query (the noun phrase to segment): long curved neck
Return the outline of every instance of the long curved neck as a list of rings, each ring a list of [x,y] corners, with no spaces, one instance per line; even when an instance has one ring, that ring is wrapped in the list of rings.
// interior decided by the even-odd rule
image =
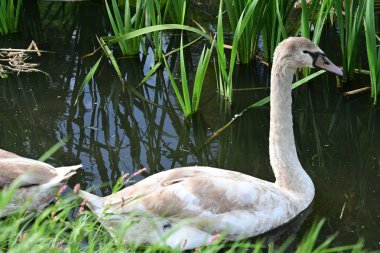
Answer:
[[[291,92],[291,85],[295,71],[296,70],[288,67],[286,67],[286,61],[279,59],[275,59],[271,74],[270,127],[269,142],[270,162],[276,178],[276,184],[282,188],[300,194],[305,194],[310,197],[314,197],[314,187],[311,180],[302,167],[298,159],[294,138],[293,129],[291,105],[292,101]]]

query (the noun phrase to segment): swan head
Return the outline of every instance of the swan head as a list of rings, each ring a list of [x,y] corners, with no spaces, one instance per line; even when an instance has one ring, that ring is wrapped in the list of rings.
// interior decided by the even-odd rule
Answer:
[[[341,69],[335,65],[327,58],[325,54],[318,46],[308,39],[300,37],[289,37],[283,41],[279,44],[275,51],[274,57],[274,61],[279,60],[286,62],[287,66],[295,69],[307,67],[314,68],[319,68],[343,77],[343,73]]]

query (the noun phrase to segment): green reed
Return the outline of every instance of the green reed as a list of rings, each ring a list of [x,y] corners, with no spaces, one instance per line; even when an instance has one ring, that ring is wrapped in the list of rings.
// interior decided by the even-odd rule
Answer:
[[[306,5],[306,0],[302,0],[302,15],[300,31],[301,29],[301,36],[311,39],[314,43],[318,45],[322,34],[323,28],[325,27],[326,21],[329,16],[333,6],[335,0],[330,0],[322,1],[321,3],[317,0],[312,0],[309,7]],[[313,24],[314,29],[311,38],[310,33],[311,35],[310,29],[310,24]],[[315,21],[312,17],[316,17]]]
[[[185,65],[185,61],[183,45],[183,36],[181,36],[180,49],[180,56],[179,58],[180,62],[180,66],[181,86],[182,94],[171,72],[168,64],[165,58],[163,58],[169,78],[171,84],[181,108],[186,118],[197,112],[199,108],[199,104],[201,96],[202,87],[204,82],[204,78],[208,67],[212,52],[212,48],[214,47],[214,42],[212,43],[211,48],[203,48],[196,71],[195,76],[192,92],[192,96],[189,88],[186,69]]]
[[[145,26],[145,20],[144,16],[145,6],[145,1],[141,0],[137,0],[134,15],[132,15],[131,8],[129,0],[125,0],[123,19],[121,14],[116,0],[111,1],[112,6],[112,10],[106,1],[105,1],[107,12],[114,34],[116,38],[124,35],[141,28]],[[137,55],[140,51],[141,37],[137,37],[127,41],[119,41],[118,44],[123,55]]]
[[[354,70],[357,65],[358,50],[360,34],[362,30],[363,20],[365,8],[366,0],[355,0],[351,1],[347,0],[344,0],[344,4],[342,7],[342,1],[335,1],[334,7],[337,17],[337,25],[338,23],[340,41],[342,53],[343,67],[346,80],[347,79],[353,79]]]
[[[240,15],[228,16],[232,27],[234,27],[234,32],[228,71],[227,70],[227,59],[226,55],[224,51],[224,41],[223,34],[224,36],[222,19],[223,15],[223,0],[220,0],[219,12],[218,16],[217,35],[216,49],[218,58],[217,73],[218,71],[218,85],[217,85],[219,93],[230,102],[232,99],[232,79],[236,62],[238,58],[239,53],[239,49],[242,43],[240,43],[242,36],[249,37],[245,30],[247,27],[252,29],[252,23],[251,23],[253,14],[258,10],[257,7],[258,7],[259,0],[254,0],[250,1],[245,5],[243,10]],[[226,9],[233,8],[226,12],[232,12],[235,8],[239,8],[232,5],[226,1]],[[246,54],[241,54],[240,58],[244,55],[251,55],[251,52]],[[252,44],[246,40],[247,44]],[[250,37],[250,41],[252,42],[252,37]],[[242,4],[242,2],[238,2]]]
[[[269,0],[267,8],[265,12],[265,21],[262,30],[262,34],[264,54],[264,58],[270,62],[273,56],[275,49],[280,42],[288,37],[288,32],[286,26],[288,19],[293,9],[294,4],[296,0],[285,1],[277,0]]]
[[[377,102],[377,96],[379,95],[380,87],[380,51],[378,42],[378,38],[376,34],[375,20],[374,9],[374,0],[367,0],[366,5],[366,11],[364,20],[366,43],[367,53],[370,73],[371,85],[371,95],[374,99],[374,104],[378,103]]]
[[[164,23],[163,21],[164,17],[162,17],[161,9],[162,1],[160,0],[152,1],[154,0],[147,0],[146,3],[147,11],[150,15],[147,15],[147,22],[145,22],[151,26],[158,25],[160,25]],[[152,49],[154,53],[155,59],[156,61],[162,58],[162,33],[159,31],[155,31],[148,35],[147,34],[147,38],[151,40]]]
[[[378,39],[376,36],[375,18],[374,9],[374,0],[367,0],[366,7],[366,11],[364,21],[365,33],[367,49],[367,53],[370,73],[371,83],[371,95],[374,99],[374,104],[378,103],[377,102],[377,97],[380,92],[380,48],[378,43]]]
[[[267,5],[267,1],[248,0],[237,0],[233,1],[229,0],[224,0],[224,1],[232,32],[233,31],[235,35],[238,30],[239,34],[238,45],[232,45],[237,47],[237,60],[241,63],[245,64],[250,62],[256,51],[261,29],[265,15],[263,15]],[[245,23],[244,28],[239,26],[239,20],[246,19],[247,22]],[[248,8],[253,7],[252,11],[248,13]]]
[[[9,33],[16,32],[18,27],[19,17],[22,0],[14,1],[16,0],[0,0],[0,35]]]
[[[186,17],[187,12],[187,8],[189,5],[189,0],[166,0],[165,11],[165,17],[167,12],[168,13],[169,13],[171,20],[172,23],[181,24],[183,24],[184,17]]]

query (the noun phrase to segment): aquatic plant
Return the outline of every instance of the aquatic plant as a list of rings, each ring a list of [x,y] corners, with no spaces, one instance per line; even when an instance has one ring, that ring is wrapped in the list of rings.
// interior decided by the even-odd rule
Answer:
[[[238,45],[234,45],[237,47],[237,60],[241,63],[245,64],[251,61],[257,48],[258,40],[260,35],[261,29],[262,24],[265,17],[265,10],[267,6],[267,1],[245,0],[236,0],[234,1],[224,0],[229,21],[232,30],[234,34],[239,33]],[[244,28],[239,27],[239,20],[246,18],[247,21]],[[252,6],[253,7],[252,11],[248,13],[248,9]]]
[[[378,44],[377,45],[378,38],[376,34],[375,25],[374,4],[374,0],[367,0],[366,5],[366,10],[364,23],[365,29],[366,44],[368,59],[370,73],[371,85],[371,95],[374,99],[374,104],[376,104],[380,89],[380,48]]]
[[[311,39],[314,43],[319,44],[320,38],[328,16],[329,16],[335,0],[331,0],[323,1],[319,4],[318,0],[312,0],[309,5],[310,7],[306,4],[306,0],[302,0],[302,7],[301,32],[301,36]],[[312,23],[313,27],[312,39],[310,35],[311,34],[310,29]],[[311,17],[317,16],[315,22],[312,22]]]
[[[164,24],[163,23],[163,19],[161,11],[161,0],[157,1],[147,0],[146,3],[147,11],[149,14],[146,18],[146,23],[151,26]],[[147,35],[147,38],[151,40],[151,47],[154,53],[155,59],[156,60],[158,60],[162,58],[162,33],[159,31],[155,31],[150,34]]]
[[[262,30],[262,37],[264,53],[264,58],[270,63],[275,49],[280,42],[285,39],[289,36],[286,28],[286,24],[290,15],[293,10],[293,7],[296,0],[284,1],[272,0],[268,1],[268,5],[266,9],[264,14],[265,18],[264,24]]]
[[[227,58],[224,49],[223,26],[222,18],[223,16],[223,0],[221,0],[219,8],[217,31],[217,37],[216,48],[218,59],[218,66],[217,64],[218,72],[218,90],[220,94],[230,102],[232,99],[232,79],[237,58],[238,58],[238,51],[241,45],[240,40],[244,33],[246,39],[245,44],[247,45],[251,45],[253,37],[249,36],[250,34],[245,31],[246,27],[251,28],[250,32],[255,31],[250,23],[252,16],[255,12],[258,5],[259,0],[253,0],[247,3],[239,16],[231,14],[230,20],[231,24],[234,28],[234,32],[228,71],[227,70]],[[249,56],[250,59],[251,54],[251,50],[247,51],[242,50],[241,55]],[[228,5],[227,9],[231,8],[230,13],[234,12],[235,5],[231,5],[231,3],[225,3]],[[249,47],[245,47],[246,49]]]
[[[180,49],[180,55],[179,59],[180,63],[180,71],[181,81],[182,95],[181,93],[171,71],[166,59],[163,57],[169,79],[181,108],[186,118],[198,111],[202,88],[206,71],[208,67],[211,56],[212,50],[214,46],[214,42],[212,43],[211,48],[204,47],[199,60],[198,66],[196,70],[193,88],[192,91],[192,96],[188,85],[187,74],[185,66],[185,62],[183,44],[183,36],[181,36]]]
[[[366,0],[355,0],[351,1],[347,0],[344,0],[344,4],[342,7],[342,1],[335,1],[334,7],[337,18],[337,22],[339,30],[339,35],[342,53],[343,67],[344,73],[346,79],[352,79],[354,72],[355,67],[357,66],[358,48],[360,33],[362,31],[363,19],[365,8]]]
[[[15,0],[0,0],[0,35],[15,32],[17,31],[19,19],[20,9],[22,2],[22,0],[18,0],[15,6]]]
[[[165,11],[165,17],[167,16],[166,13],[169,13],[171,19],[171,23],[182,24],[183,24],[187,13],[187,11],[189,4],[189,0],[166,0]]]
[[[144,27],[144,21],[145,1],[141,0],[136,0],[135,12],[132,16],[131,8],[129,0],[125,0],[124,13],[124,18],[123,20],[116,0],[112,0],[112,11],[106,0],[105,1],[107,12],[115,37],[117,38],[140,28]],[[140,50],[140,45],[142,40],[141,37],[136,37],[130,40],[120,41],[119,40],[118,44],[121,51],[123,55],[135,55],[139,54]]]

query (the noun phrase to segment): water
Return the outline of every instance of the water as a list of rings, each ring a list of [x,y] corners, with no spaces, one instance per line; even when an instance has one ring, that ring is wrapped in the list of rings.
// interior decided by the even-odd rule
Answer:
[[[268,151],[269,111],[268,105],[247,113],[204,148],[202,147],[208,136],[225,124],[234,115],[250,104],[267,95],[269,90],[237,92],[230,112],[224,112],[223,106],[215,92],[215,79],[211,70],[207,75],[199,114],[189,123],[184,122],[183,115],[168,83],[166,73],[161,71],[136,90],[132,88],[139,84],[151,66],[151,55],[137,59],[121,59],[120,63],[126,85],[122,86],[111,65],[104,62],[75,105],[80,84],[99,56],[81,59],[86,54],[98,47],[95,36],[107,34],[110,30],[107,24],[104,5],[94,3],[27,2],[30,13],[23,17],[24,33],[0,38],[0,47],[25,48],[33,38],[41,49],[53,51],[39,59],[41,69],[50,74],[50,78],[40,73],[24,74],[0,80],[0,147],[30,158],[37,158],[61,139],[67,138],[66,144],[47,161],[52,164],[58,166],[82,163],[83,167],[69,182],[72,187],[78,181],[84,189],[93,187],[98,195],[109,195],[117,179],[124,173],[132,173],[144,167],[149,170],[136,179],[139,180],[154,173],[176,167],[199,164],[239,171],[267,180],[275,180],[270,168]],[[380,122],[379,107],[372,107],[368,94],[346,98],[335,88],[335,76],[324,75],[318,79],[294,91],[294,129],[298,153],[302,164],[314,181],[316,189],[316,197],[296,236],[300,236],[316,220],[325,216],[327,220],[321,235],[321,240],[334,233],[339,232],[335,245],[354,243],[360,238],[364,238],[368,248],[380,248],[380,185]],[[267,87],[269,76],[268,69],[259,63],[248,67],[240,67],[235,82],[239,88],[254,87]],[[320,45],[334,61],[339,64],[340,55],[332,55],[333,49],[327,49],[330,34],[326,34]],[[202,45],[192,49],[190,65],[197,62]],[[364,85],[369,80],[359,79],[349,87]],[[207,15],[202,15],[203,19],[207,22]]]

